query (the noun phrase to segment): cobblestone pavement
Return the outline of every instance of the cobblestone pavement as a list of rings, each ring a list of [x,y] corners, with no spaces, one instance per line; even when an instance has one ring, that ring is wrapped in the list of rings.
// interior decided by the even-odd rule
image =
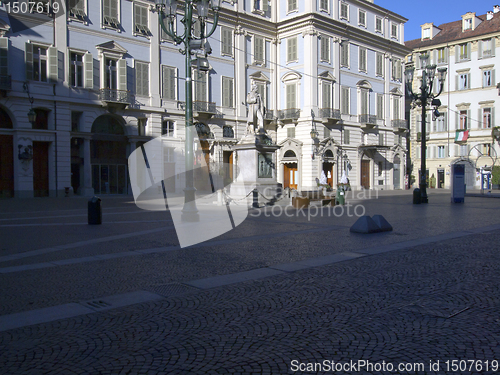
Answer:
[[[167,213],[143,213],[121,199],[110,200],[102,226],[87,226],[85,213],[75,198],[59,210],[22,208],[12,215],[12,201],[0,204],[0,289],[0,319],[28,311],[41,312],[52,306],[56,310],[94,299],[93,311],[31,325],[27,323],[0,332],[0,374],[248,374],[325,373],[370,374],[499,373],[500,347],[499,215],[500,199],[468,198],[465,205],[450,205],[448,195],[431,195],[429,206],[413,206],[408,195],[360,201],[368,215],[383,214],[394,227],[392,234],[356,235],[347,231],[357,217],[282,215],[273,217],[272,207],[256,211],[237,229],[207,243],[180,250]],[[156,297],[145,302],[114,305],[107,296],[143,290]],[[341,371],[328,371],[333,362],[345,365]],[[254,275],[247,278],[224,279],[225,275]],[[403,363],[408,371],[397,369]]]

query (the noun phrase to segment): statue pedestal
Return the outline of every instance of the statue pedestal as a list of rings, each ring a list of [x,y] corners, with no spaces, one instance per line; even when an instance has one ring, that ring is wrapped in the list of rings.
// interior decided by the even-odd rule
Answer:
[[[237,151],[237,176],[234,182],[230,186],[229,195],[237,197],[245,196],[255,188],[264,196],[268,199],[272,199],[278,194],[278,190],[276,168],[277,163],[276,156],[276,150],[281,147],[277,145],[261,145],[255,143],[255,137],[247,137],[250,139],[245,138],[238,144],[233,147],[233,150]],[[261,202],[266,201],[261,196],[260,198]]]

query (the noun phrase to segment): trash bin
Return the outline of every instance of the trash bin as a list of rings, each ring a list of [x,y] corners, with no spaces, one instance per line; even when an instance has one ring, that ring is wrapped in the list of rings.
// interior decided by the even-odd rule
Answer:
[[[421,204],[421,193],[419,188],[415,188],[413,192],[413,204]]]
[[[344,205],[345,203],[345,191],[344,187],[340,186],[341,187],[338,187],[336,194],[336,200],[339,205]]]
[[[101,224],[102,222],[102,215],[101,200],[99,197],[95,196],[88,201],[88,224],[91,225]]]

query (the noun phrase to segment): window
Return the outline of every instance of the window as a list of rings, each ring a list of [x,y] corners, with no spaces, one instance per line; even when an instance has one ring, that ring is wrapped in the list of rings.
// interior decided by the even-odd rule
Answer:
[[[456,61],[458,62],[468,60],[470,60],[470,43],[467,43],[456,46],[455,45],[456,55]]]
[[[297,11],[298,9],[297,0],[288,0],[288,3],[287,12]]]
[[[169,120],[164,120],[163,119],[161,132],[162,136],[170,137],[174,137],[175,131],[175,124],[173,121]]]
[[[292,83],[290,84],[286,84],[286,109],[293,109],[297,108],[297,104],[296,95],[297,84],[296,83]]]
[[[193,72],[194,78],[194,93],[195,101],[208,102],[208,72],[203,71],[199,71],[195,69]]]
[[[361,26],[365,27],[366,25],[366,12],[362,10],[359,10],[358,13],[358,24]]]
[[[464,32],[466,30],[472,29],[472,18],[468,18],[463,20],[463,28]]]
[[[342,19],[349,20],[349,6],[347,3],[341,2],[340,9],[340,18]]]
[[[394,120],[400,119],[400,97],[394,96],[393,97],[393,113],[392,115]]]
[[[366,48],[359,47],[359,71],[366,72],[367,70],[367,52]]]
[[[233,41],[232,30],[229,28],[223,27],[221,28],[222,42],[222,55],[233,56]]]
[[[493,71],[488,69],[489,70],[483,70],[483,87],[489,87],[493,85],[493,81],[492,77],[493,75]]]
[[[369,94],[367,89],[361,89],[360,94],[360,114],[363,115],[368,115],[369,113]]]
[[[118,29],[120,28],[120,25],[118,13],[118,0],[103,0],[102,5],[103,3],[103,26]]]
[[[151,34],[149,29],[148,26],[148,18],[149,10],[148,8],[143,6],[135,5],[134,8],[134,32],[137,34],[148,36]]]
[[[258,11],[267,12],[269,8],[269,5],[268,0],[254,0],[254,10]]]
[[[144,136],[146,135],[147,121],[149,119],[145,118],[139,118],[137,119],[138,135],[140,136]]]
[[[328,62],[330,61],[330,38],[326,36],[321,36],[321,61]]]
[[[32,80],[37,81],[43,82],[47,82],[47,72],[48,68],[47,59],[47,48],[38,46],[33,46],[32,49]]]
[[[483,112],[482,119],[482,128],[487,129],[491,128],[492,126],[492,108],[483,108],[482,110]]]
[[[340,63],[341,67],[349,67],[349,43],[345,41],[341,42],[341,59]]]
[[[135,61],[136,85],[136,94],[139,96],[144,96],[149,97],[149,64],[147,63]]]
[[[321,85],[322,87],[322,108],[326,109],[328,108],[332,108],[332,82],[322,81]]]
[[[71,131],[76,132],[80,131],[80,125],[83,112],[73,111],[71,111]]]
[[[469,79],[470,74],[468,73],[463,73],[458,76],[458,82],[459,84],[458,89],[461,90],[465,90],[470,88],[470,84]]]
[[[482,147],[482,154],[484,155],[491,156],[491,144],[483,144]]]
[[[265,83],[260,82],[256,82],[257,87],[257,91],[261,97],[262,103],[263,101],[264,108],[268,109],[268,101],[267,88],[267,84]]]
[[[176,68],[162,65],[162,98],[170,100],[176,100],[176,94],[177,90],[176,85],[177,82],[176,73],[177,72]]]
[[[117,89],[118,86],[117,81],[117,60],[108,58],[106,58],[105,61],[105,84],[106,88],[111,89]]]
[[[468,128],[468,111],[466,110],[461,110],[459,113],[460,122],[459,124],[460,128],[458,129],[463,130],[469,129]]]
[[[350,144],[350,130],[348,129],[344,129],[344,138],[343,136],[344,144],[346,145]]]
[[[227,125],[223,125],[223,137],[226,138],[234,138],[234,130],[232,126]]]
[[[234,98],[233,89],[233,78],[227,77],[222,77],[222,104],[224,107],[228,107],[232,108],[233,106],[233,96]]]
[[[287,137],[290,138],[295,138],[295,128],[293,127],[289,127],[291,128],[287,128]]]
[[[398,25],[394,23],[392,23],[391,26],[391,37],[393,38],[397,38],[398,36]]]
[[[265,60],[264,38],[259,37],[255,36],[254,39],[254,60],[256,64],[264,64]]]
[[[440,48],[436,50],[437,56],[437,63],[440,64],[447,63],[447,48]]]
[[[437,146],[438,155],[436,156],[439,158],[444,158],[446,157],[445,152],[445,146]]]
[[[382,18],[378,17],[376,17],[375,27],[375,31],[381,33],[382,33]]]
[[[376,98],[377,100],[377,114],[376,112],[377,119],[378,119],[382,120],[384,117],[384,95],[382,94],[377,94]]]
[[[350,91],[348,87],[342,87],[341,90],[341,113],[344,114],[348,114],[350,113],[349,108],[350,110],[349,96],[350,98]]]
[[[397,59],[393,59],[392,64],[392,79],[396,81],[401,81],[402,73],[402,65],[401,60]]]
[[[445,112],[440,114],[442,115],[436,119],[436,131],[439,132],[443,132],[447,131],[447,113]]]
[[[86,15],[85,12],[85,0],[68,0],[67,4],[68,6],[68,16],[71,18],[77,19],[82,21],[85,20]]]
[[[298,56],[297,45],[298,41],[297,37],[291,37],[287,39],[287,63],[292,62],[298,61]]]
[[[431,29],[429,28],[425,28],[424,30],[423,28],[423,33],[422,35],[423,39],[430,39],[431,31]]]
[[[162,41],[166,41],[169,42],[174,43],[174,41],[172,37],[165,32],[161,26],[162,25],[159,25],[160,31],[160,36]],[[163,19],[164,24],[168,29],[168,22],[169,20],[168,16],[164,16]],[[176,29],[176,25],[174,22],[172,25],[174,33],[175,33]],[[194,31],[194,26],[193,29]]]
[[[382,53],[377,53],[376,56],[376,75],[382,77],[383,75],[384,61],[384,57]]]
[[[320,0],[320,10],[322,10],[328,12],[328,0]]]
[[[495,56],[495,39],[493,38],[491,39],[482,40],[479,44],[479,48],[478,55],[479,53],[479,58],[486,58],[490,57]]]
[[[192,35],[197,38],[199,38],[201,35],[201,23],[198,21],[194,21],[192,28]],[[202,31],[204,31],[204,35],[206,35],[205,30]],[[222,34],[222,31],[221,32]]]

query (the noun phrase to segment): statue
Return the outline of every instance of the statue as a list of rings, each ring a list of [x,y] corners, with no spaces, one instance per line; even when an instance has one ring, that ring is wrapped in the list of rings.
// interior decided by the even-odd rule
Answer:
[[[247,134],[257,134],[257,131],[264,128],[263,116],[265,109],[263,105],[262,98],[258,92],[258,88],[256,84],[253,84],[251,91],[247,95],[247,103],[249,106],[249,110],[247,130]]]

